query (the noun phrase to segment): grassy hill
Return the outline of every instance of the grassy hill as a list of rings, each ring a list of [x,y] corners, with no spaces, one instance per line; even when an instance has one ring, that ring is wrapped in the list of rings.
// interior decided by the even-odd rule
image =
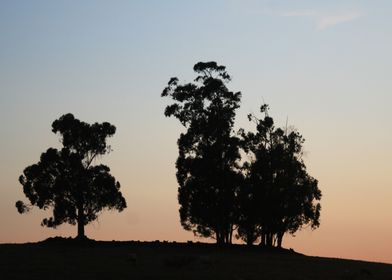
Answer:
[[[302,255],[290,250],[281,249],[269,250],[257,247],[251,248],[240,245],[236,245],[222,248],[212,244],[191,243],[143,242],[98,242],[94,241],[78,242],[74,240],[54,238],[43,242],[23,244],[0,244],[0,279],[7,279],[106,279],[184,279],[188,280],[221,279],[249,280],[256,279],[338,279],[346,280],[363,279],[392,279],[392,265],[349,260],[313,257]]]

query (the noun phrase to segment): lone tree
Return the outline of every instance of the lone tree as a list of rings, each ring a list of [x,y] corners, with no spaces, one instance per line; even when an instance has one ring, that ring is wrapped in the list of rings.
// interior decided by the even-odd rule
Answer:
[[[85,238],[84,226],[96,219],[100,211],[104,209],[115,209],[121,212],[126,206],[126,202],[120,191],[120,185],[110,173],[109,167],[102,165],[93,165],[95,159],[111,151],[105,140],[115,134],[116,128],[109,123],[95,123],[91,125],[74,118],[73,114],[67,114],[52,123],[52,132],[61,134],[62,150],[50,148],[42,154],[38,163],[27,167],[19,178],[19,182],[23,185],[23,191],[31,204],[27,205],[21,201],[17,201],[16,206],[19,213],[28,212],[33,205],[43,209],[53,208],[53,212],[51,217],[43,219],[41,225],[54,228],[64,223],[68,223],[73,225],[78,224],[77,238]]]
[[[319,201],[321,197],[321,192],[318,187],[318,181],[308,174],[302,158],[303,150],[302,146],[305,139],[296,131],[287,132],[287,129],[275,128],[273,119],[268,114],[268,105],[263,105],[260,112],[265,115],[261,120],[250,114],[249,119],[255,121],[257,126],[257,132],[243,133],[243,148],[250,156],[252,160],[244,164],[245,176],[244,186],[239,191],[239,205],[240,213],[238,234],[243,240],[250,244],[260,237],[262,246],[276,246],[281,247],[284,234],[289,233],[293,234],[303,226],[308,225],[313,229],[318,228],[321,207]]]
[[[180,217],[182,226],[187,230],[192,230],[195,235],[216,238],[217,244],[231,243],[233,232],[237,217],[236,203],[236,192],[239,185],[239,175],[237,171],[237,162],[240,158],[239,149],[239,139],[233,135],[234,114],[240,103],[241,93],[229,91],[226,85],[231,79],[224,67],[219,65],[215,62],[198,62],[193,69],[198,75],[193,83],[179,84],[178,78],[172,78],[162,93],[161,97],[170,97],[176,102],[166,107],[165,116],[175,116],[187,130],[181,134],[178,141],[179,155],[176,163],[177,171],[177,180],[179,184],[178,193],[178,199],[180,206]]]

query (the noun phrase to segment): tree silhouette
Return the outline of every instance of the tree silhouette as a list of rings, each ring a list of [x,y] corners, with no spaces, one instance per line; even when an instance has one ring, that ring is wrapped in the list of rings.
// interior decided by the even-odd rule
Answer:
[[[193,69],[198,75],[193,83],[179,84],[178,78],[172,78],[162,93],[162,97],[170,97],[176,102],[166,107],[165,116],[175,116],[187,130],[181,134],[178,141],[179,155],[176,163],[177,173],[177,180],[179,184],[178,195],[180,217],[182,226],[187,230],[192,230],[195,235],[206,237],[215,237],[218,244],[231,243],[233,232],[237,217],[236,203],[236,192],[239,185],[239,175],[237,171],[237,162],[240,158],[239,149],[239,139],[233,135],[233,127],[235,115],[235,111],[239,106],[241,93],[229,91],[226,85],[231,79],[224,67],[219,65],[215,62],[198,62]]]
[[[110,173],[109,167],[102,165],[93,165],[94,160],[111,151],[105,140],[115,134],[116,128],[109,123],[95,123],[91,125],[74,118],[73,114],[67,114],[52,123],[52,132],[61,134],[62,150],[50,148],[42,154],[38,163],[27,167],[19,179],[23,187],[24,193],[32,205],[26,205],[21,201],[15,202],[19,213],[24,213],[30,210],[31,206],[36,206],[42,209],[53,208],[52,217],[43,219],[41,225],[54,228],[64,223],[68,223],[73,225],[78,224],[77,238],[85,238],[84,226],[96,219],[99,212],[105,208],[121,211],[126,207],[126,202],[120,191],[120,185]]]
[[[302,145],[304,141],[301,135],[295,131],[288,132],[280,128],[275,128],[273,119],[268,114],[268,106],[264,105],[260,108],[265,118],[259,119],[249,114],[249,119],[255,121],[257,126],[257,133],[242,131],[244,150],[251,155],[252,160],[244,164],[245,176],[244,185],[239,192],[239,203],[240,213],[238,235],[250,245],[260,236],[262,245],[269,246],[275,245],[281,247],[284,234],[287,232],[292,234],[305,225],[310,225],[313,229],[318,227],[321,207],[317,201],[321,199],[321,192],[318,188],[317,180],[308,175],[302,156],[303,150]]]

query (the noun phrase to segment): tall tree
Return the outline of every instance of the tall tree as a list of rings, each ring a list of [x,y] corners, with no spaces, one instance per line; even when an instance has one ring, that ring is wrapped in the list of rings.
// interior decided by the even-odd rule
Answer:
[[[244,150],[251,155],[252,160],[244,165],[246,172],[245,186],[240,191],[240,205],[239,234],[242,239],[249,243],[254,242],[259,236],[263,245],[281,247],[284,234],[287,232],[292,234],[305,225],[310,225],[313,229],[318,227],[321,207],[318,202],[321,198],[321,192],[318,188],[318,181],[308,174],[302,157],[304,138],[296,131],[287,132],[287,129],[275,128],[273,119],[268,114],[268,105],[263,105],[260,112],[265,115],[261,120],[250,114],[249,119],[256,122],[257,133],[242,133]]]
[[[102,164],[98,165],[93,164],[96,159],[110,151],[110,146],[106,144],[106,139],[114,135],[116,128],[109,123],[95,123],[91,125],[74,118],[73,114],[67,114],[52,123],[52,132],[60,134],[63,147],[61,150],[50,148],[42,154],[39,163],[26,167],[19,180],[23,187],[24,193],[29,200],[31,204],[27,205],[21,201],[16,202],[16,206],[20,214],[29,211],[32,205],[43,209],[52,208],[53,212],[51,217],[43,219],[41,225],[54,228],[64,223],[78,225],[77,238],[85,238],[84,226],[96,219],[100,211],[104,209],[115,209],[121,212],[126,206],[126,202],[120,191],[120,185],[110,173],[110,168]]]
[[[239,139],[233,135],[233,128],[235,112],[240,103],[241,93],[229,91],[226,85],[231,79],[224,66],[220,66],[215,62],[198,62],[193,69],[198,75],[193,83],[179,84],[178,78],[172,78],[162,93],[161,97],[170,97],[176,102],[166,107],[165,116],[175,116],[187,130],[181,134],[178,141],[179,155],[176,163],[177,171],[177,179],[179,184],[178,195],[180,217],[182,226],[187,230],[191,230],[197,235],[205,237],[215,237],[218,244],[231,243],[233,232],[237,217],[236,204],[236,192],[238,187],[239,177],[237,170],[237,162],[240,158],[239,149]]]

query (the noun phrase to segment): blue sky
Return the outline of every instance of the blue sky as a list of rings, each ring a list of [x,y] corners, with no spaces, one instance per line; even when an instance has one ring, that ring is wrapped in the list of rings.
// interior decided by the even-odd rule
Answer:
[[[17,215],[13,202],[24,197],[17,179],[24,167],[37,161],[40,154],[50,146],[59,146],[58,138],[50,132],[51,121],[70,111],[85,122],[110,121],[119,128],[111,143],[114,151],[101,160],[111,166],[113,173],[122,184],[129,207],[123,214],[104,214],[101,221],[87,229],[90,236],[103,239],[193,239],[192,234],[183,231],[179,225],[174,162],[177,155],[176,140],[182,129],[176,121],[162,116],[167,101],[159,96],[170,77],[177,76],[182,82],[194,79],[192,68],[197,61],[214,60],[226,66],[233,79],[228,88],[243,93],[242,105],[237,115],[237,126],[252,129],[245,116],[250,112],[256,112],[263,101],[270,104],[272,115],[281,126],[287,120],[305,136],[306,162],[310,173],[319,180],[323,192],[321,229],[313,232],[306,230],[295,238],[288,240],[286,245],[310,254],[360,258],[392,262],[392,258],[385,248],[392,249],[392,226],[390,217],[392,193],[390,189],[392,148],[391,111],[392,36],[391,1],[270,1],[233,0],[229,1],[1,1],[0,6],[0,110],[2,144],[0,150],[2,175],[0,179],[0,223],[7,226],[0,233],[0,242],[22,242],[42,239],[49,235],[74,234],[74,228],[62,227],[56,231],[41,228],[38,223],[45,214],[38,211],[26,216]],[[364,216],[369,225],[363,230]],[[348,237],[336,242],[338,235]],[[375,234],[379,236],[379,242],[374,241]],[[152,169],[154,176],[146,174]]]

